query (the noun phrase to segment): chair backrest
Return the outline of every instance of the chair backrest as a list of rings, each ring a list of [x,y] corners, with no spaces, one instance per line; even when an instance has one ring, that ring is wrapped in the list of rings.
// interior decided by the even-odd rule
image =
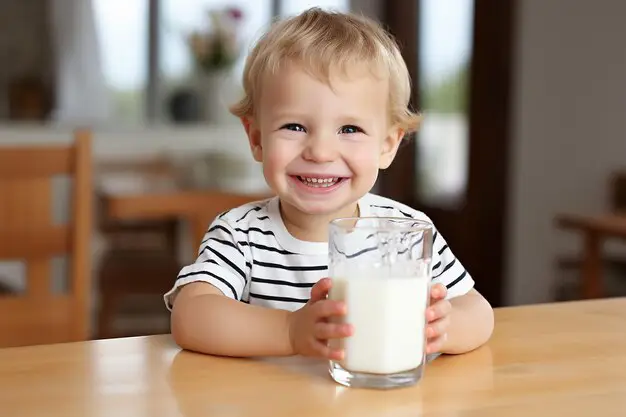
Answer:
[[[26,264],[26,292],[19,294],[0,295],[0,347],[64,342],[86,340],[90,338],[91,247],[90,242],[92,230],[92,170],[91,135],[89,131],[76,131],[73,144],[62,146],[26,146],[0,147],[0,261],[19,260]],[[65,225],[54,224],[52,212],[53,178],[66,175],[71,181],[70,221]],[[51,259],[56,256],[67,256],[69,261],[67,292],[57,295],[51,288]]]
[[[196,250],[202,241],[207,231],[209,226],[218,215],[227,210],[252,202],[271,197],[271,194],[239,194],[217,191],[207,194],[203,204],[193,208],[192,214],[188,219],[190,226],[193,242],[193,249]]]

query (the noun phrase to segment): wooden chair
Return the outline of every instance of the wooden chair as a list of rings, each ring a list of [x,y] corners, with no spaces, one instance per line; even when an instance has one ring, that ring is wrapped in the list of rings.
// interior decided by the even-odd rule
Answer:
[[[90,335],[91,245],[92,209],[92,171],[91,136],[88,131],[76,131],[73,145],[59,146],[30,146],[0,147],[0,260],[23,260],[26,265],[26,290],[24,294],[3,294],[0,298],[0,347],[87,340]],[[72,180],[71,223],[67,225],[53,225],[52,212],[52,178],[58,175],[68,175]],[[69,256],[68,292],[64,294],[53,294],[51,287],[51,258],[58,255]]]
[[[133,248],[128,244],[123,248],[115,247],[104,255],[99,273],[100,310],[98,316],[98,338],[105,338],[135,336],[151,333],[161,333],[170,329],[152,328],[148,331],[139,329],[121,330],[115,325],[116,318],[120,316],[120,305],[131,296],[149,296],[160,303],[165,292],[171,288],[181,267],[176,256],[172,251],[172,239],[165,238],[162,245],[155,244],[153,248],[148,249],[138,244]],[[155,224],[186,220],[189,224],[193,250],[196,251],[211,221],[221,212],[264,197],[259,195],[235,194],[216,191],[207,193],[200,199],[191,197],[187,194],[168,196],[169,202],[186,206],[184,219],[150,219]],[[134,235],[134,241],[139,241],[142,234],[149,233],[155,234],[156,229],[147,228],[142,231],[138,229],[127,231],[126,235]],[[174,233],[164,231],[164,237]],[[163,307],[162,314],[168,314]],[[128,238],[125,242],[132,242]]]
[[[128,310],[130,303],[135,316],[145,317],[155,309],[156,301],[146,305],[146,295],[153,301],[169,289],[180,268],[177,257],[178,245],[178,218],[154,218],[146,219],[138,218],[122,220],[108,217],[105,197],[97,193],[97,216],[96,225],[101,235],[106,239],[108,248],[101,258],[100,267],[97,273],[99,304],[97,327],[97,337],[101,339],[107,338],[144,335],[150,333],[162,333],[169,328],[164,326],[146,325],[147,320],[141,320],[140,325],[129,325],[131,315]],[[158,181],[162,177],[168,178],[173,175],[171,165],[161,157],[142,161],[102,162],[95,169],[102,176],[117,176]],[[143,302],[132,301],[129,296],[141,296]],[[118,324],[123,321],[126,327],[121,329]]]
[[[609,203],[609,208],[611,213],[623,215],[626,214],[626,171],[622,169],[616,171],[611,174],[608,181]],[[576,281],[573,286],[570,282],[557,282],[556,295],[557,300],[565,300],[581,298],[593,298],[593,292],[580,286],[581,282]],[[561,272],[576,271],[581,271],[584,267],[584,263],[581,253],[576,255],[558,256],[556,262],[557,270]],[[611,253],[603,252],[600,257],[604,268],[612,271],[626,271],[626,254],[613,252]],[[597,276],[598,283],[602,281],[602,276]],[[625,275],[623,272],[619,275]]]
[[[186,219],[189,223],[191,231],[192,245],[195,251],[197,250],[205,235],[211,222],[220,214],[225,211],[251,202],[264,199],[270,197],[269,195],[259,194],[254,195],[250,194],[240,194],[221,192],[215,192],[205,206],[200,206],[193,210]]]

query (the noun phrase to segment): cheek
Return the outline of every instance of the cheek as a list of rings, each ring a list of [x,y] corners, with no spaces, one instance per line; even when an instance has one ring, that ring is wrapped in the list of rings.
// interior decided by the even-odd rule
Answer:
[[[380,155],[380,148],[375,144],[368,143],[350,147],[346,152],[347,158],[352,168],[358,171],[377,170],[379,165]]]
[[[298,152],[294,144],[287,141],[283,141],[279,144],[274,140],[269,140],[264,146],[264,163],[266,171],[274,172],[284,170],[289,163],[294,159]]]

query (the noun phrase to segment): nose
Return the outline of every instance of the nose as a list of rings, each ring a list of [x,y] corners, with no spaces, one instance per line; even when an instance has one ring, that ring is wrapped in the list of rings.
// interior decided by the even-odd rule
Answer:
[[[312,135],[307,139],[303,153],[303,158],[308,161],[319,163],[334,162],[338,157],[338,145],[336,137],[330,137],[323,135]]]

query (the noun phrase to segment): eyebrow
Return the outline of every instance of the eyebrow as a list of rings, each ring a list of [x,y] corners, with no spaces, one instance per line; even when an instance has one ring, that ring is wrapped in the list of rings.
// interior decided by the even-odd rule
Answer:
[[[277,119],[286,119],[305,120],[310,118],[309,114],[304,113],[296,112],[286,109],[279,109],[273,112],[272,118]],[[345,115],[339,115],[334,117],[334,121],[343,124],[361,124],[367,121],[367,117],[361,117],[354,115],[347,114]]]
[[[353,124],[360,124],[364,123],[367,119],[366,118],[349,115],[347,116],[343,116],[338,118],[338,120],[342,122],[340,123]]]
[[[279,110],[272,111],[272,117],[278,119],[305,119],[309,116],[305,113],[293,112],[293,111],[285,109],[277,109]]]

